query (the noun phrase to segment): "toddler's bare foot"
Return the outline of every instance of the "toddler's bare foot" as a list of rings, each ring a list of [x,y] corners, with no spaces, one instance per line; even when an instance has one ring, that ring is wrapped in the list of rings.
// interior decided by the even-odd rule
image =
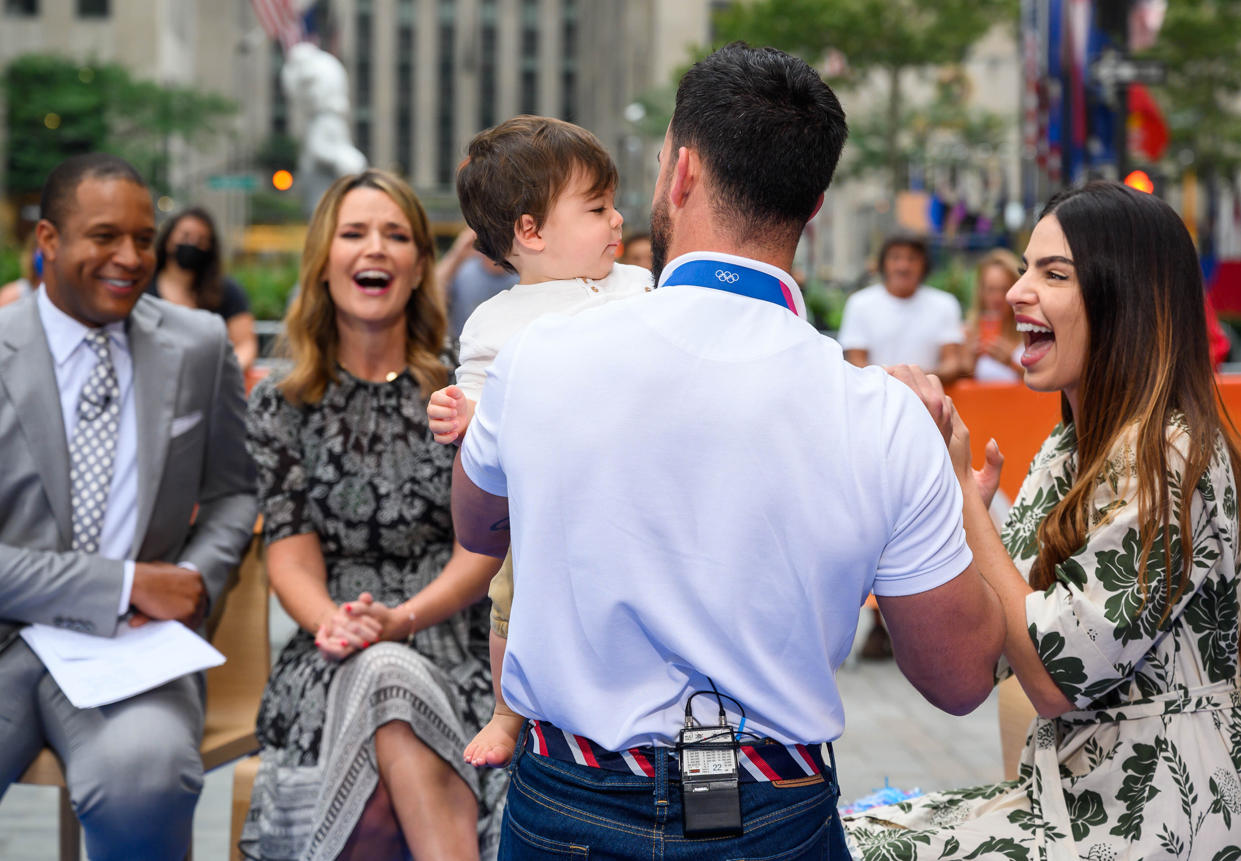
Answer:
[[[496,713],[465,748],[464,760],[474,766],[501,767],[507,765],[512,758],[523,721],[522,717],[512,713],[506,714]]]

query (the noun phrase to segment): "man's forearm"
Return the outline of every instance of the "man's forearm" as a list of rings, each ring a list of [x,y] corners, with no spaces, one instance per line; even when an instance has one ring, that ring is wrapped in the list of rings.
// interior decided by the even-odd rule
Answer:
[[[0,544],[0,617],[21,622],[46,624],[66,627],[101,636],[112,636],[118,620],[118,607],[124,579],[124,562],[84,553],[39,550]]]
[[[507,498],[490,494],[477,487],[465,472],[459,450],[454,461],[452,488],[452,518],[457,539],[468,551],[502,559],[507,554],[510,543],[510,533]]]

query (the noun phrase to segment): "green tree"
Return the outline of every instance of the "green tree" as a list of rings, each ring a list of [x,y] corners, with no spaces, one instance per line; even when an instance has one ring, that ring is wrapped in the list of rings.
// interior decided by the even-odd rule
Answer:
[[[849,86],[876,72],[885,82],[888,96],[882,113],[854,125],[851,147],[872,152],[868,166],[879,168],[887,174],[893,196],[904,186],[908,152],[902,152],[901,130],[906,117],[900,78],[906,70],[961,63],[972,45],[996,22],[1017,20],[1018,0],[786,0],[735,2],[719,12],[714,23],[721,43],[736,40],[778,47],[824,69],[835,85]],[[827,62],[832,56],[845,62]]]
[[[1150,88],[1164,112],[1169,130],[1169,146],[1162,167],[1166,175],[1175,176],[1188,169],[1201,178],[1206,198],[1205,218],[1199,225],[1199,241],[1204,253],[1212,251],[1219,213],[1221,185],[1231,185],[1235,192],[1241,179],[1241,66],[1236,62],[1241,49],[1241,3],[1236,0],[1179,0],[1168,5],[1165,21],[1153,46],[1139,56],[1162,61],[1166,71],[1165,83]]]
[[[157,191],[168,192],[169,147],[175,138],[193,144],[225,129],[222,121],[236,111],[235,105],[225,98],[186,87],[164,85],[132,78],[126,69],[116,64],[81,64],[53,55],[25,55],[14,60],[4,71],[1,82],[6,106],[7,156],[5,167],[5,186],[12,194],[37,193],[50,169],[70,155],[99,150],[113,152],[133,162]]]
[[[1231,185],[1236,192],[1241,181],[1241,64],[1236,60],[1241,53],[1241,3],[1236,0],[1180,0],[1168,4],[1166,18],[1154,46],[1140,56],[1161,60],[1167,72],[1164,84],[1151,88],[1164,113],[1169,129],[1169,145],[1163,168],[1168,175],[1175,176],[1188,169],[1202,179],[1206,200],[1205,220],[1199,225],[1199,239],[1204,251],[1212,250],[1219,213],[1221,185]]]
[[[1166,70],[1165,83],[1153,89],[1165,112],[1170,134],[1169,158],[1188,162],[1187,154],[1192,154],[1194,167],[1202,176],[1213,174],[1231,179],[1241,172],[1241,62],[1241,3],[1236,0],[1178,0],[1168,5],[1165,21],[1154,46],[1141,55],[1163,62]]]
[[[889,139],[887,117],[873,112],[850,120],[850,170],[856,173],[883,172],[890,163],[889,145],[895,145],[897,162],[903,166],[920,166],[927,175],[937,170],[964,170],[983,163],[1003,146],[1005,135],[1012,122],[1011,117],[969,107],[969,83],[960,67],[946,67],[936,81],[932,98],[927,103],[903,108],[894,138]]]

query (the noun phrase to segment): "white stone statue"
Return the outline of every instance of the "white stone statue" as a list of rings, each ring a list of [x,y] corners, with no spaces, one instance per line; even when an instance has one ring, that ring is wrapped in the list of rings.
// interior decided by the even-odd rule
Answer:
[[[281,83],[292,112],[292,126],[300,143],[298,184],[306,214],[310,215],[327,187],[340,176],[365,170],[368,163],[366,156],[353,145],[348,121],[349,111],[348,82],[346,70],[338,58],[308,42],[300,42],[288,51],[281,72]]]

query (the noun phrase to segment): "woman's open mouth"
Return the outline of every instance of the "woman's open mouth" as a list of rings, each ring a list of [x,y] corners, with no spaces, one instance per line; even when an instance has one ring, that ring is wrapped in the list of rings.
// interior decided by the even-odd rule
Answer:
[[[361,289],[369,295],[379,295],[386,291],[393,281],[393,276],[384,270],[374,269],[367,269],[357,272],[353,277],[354,283]]]
[[[1040,361],[1050,350],[1055,342],[1055,337],[1052,329],[1044,325],[1022,320],[1018,320],[1016,325],[1017,331],[1023,335],[1025,339],[1026,347],[1020,359],[1021,366],[1028,368]]]

